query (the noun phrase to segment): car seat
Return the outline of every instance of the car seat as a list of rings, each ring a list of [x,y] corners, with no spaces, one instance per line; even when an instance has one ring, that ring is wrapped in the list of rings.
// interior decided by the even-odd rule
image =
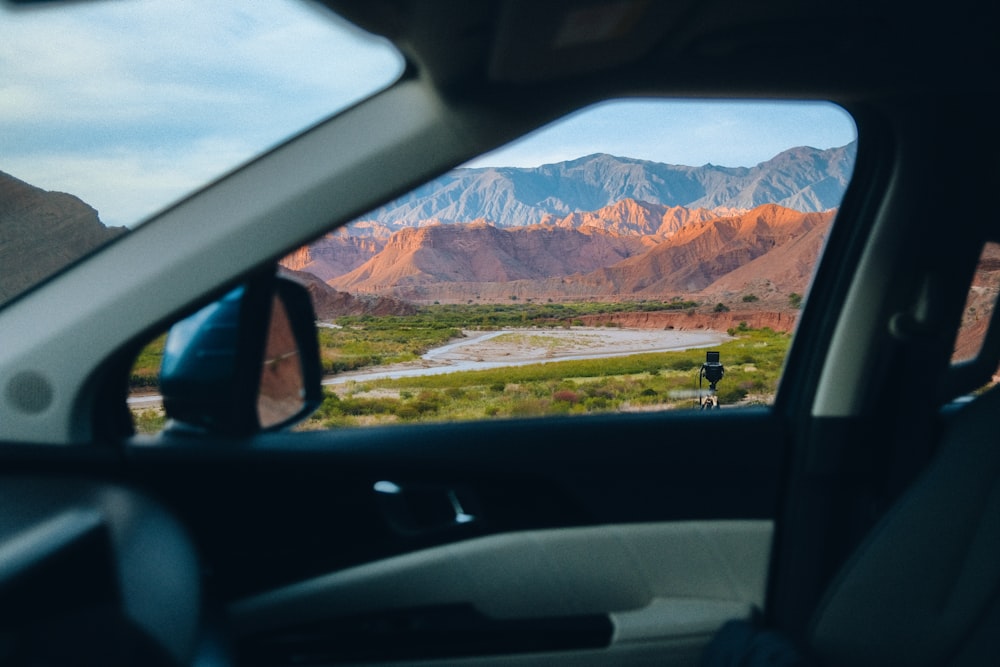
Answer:
[[[861,543],[829,586],[812,619],[805,646],[794,646],[789,639],[757,627],[753,622],[730,622],[717,633],[704,654],[704,665],[796,665],[853,666],[992,665],[1000,663],[1000,447],[996,417],[1000,412],[1000,389],[992,390],[959,409],[947,426],[940,447],[927,466]]]

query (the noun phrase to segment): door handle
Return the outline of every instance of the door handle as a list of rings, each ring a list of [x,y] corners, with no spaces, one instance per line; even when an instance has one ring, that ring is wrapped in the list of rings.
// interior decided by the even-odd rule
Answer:
[[[476,523],[482,518],[474,496],[468,489],[448,486],[409,484],[405,486],[388,480],[379,480],[373,487],[384,515],[391,526],[400,533],[411,535],[449,530]]]

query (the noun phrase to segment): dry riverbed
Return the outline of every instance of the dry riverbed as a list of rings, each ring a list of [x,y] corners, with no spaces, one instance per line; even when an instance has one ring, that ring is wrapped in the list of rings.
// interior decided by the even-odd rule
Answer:
[[[575,327],[570,329],[510,329],[488,332],[468,330],[463,332],[464,337],[428,352],[420,360],[339,374],[326,379],[325,384],[336,384],[380,377],[395,377],[491,368],[550,361],[619,356],[641,353],[688,349],[716,345],[730,338],[725,334],[709,330],[687,331],[593,327]]]

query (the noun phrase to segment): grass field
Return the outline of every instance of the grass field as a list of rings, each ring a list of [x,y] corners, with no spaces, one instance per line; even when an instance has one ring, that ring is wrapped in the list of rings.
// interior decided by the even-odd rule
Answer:
[[[387,380],[348,382],[325,390],[325,402],[299,429],[320,429],[363,425],[684,408],[696,408],[699,372],[705,357],[703,349],[565,361]],[[689,307],[691,302],[675,300],[671,302],[478,305],[439,305],[423,307],[415,316],[345,317],[337,319],[335,328],[320,327],[318,334],[323,368],[326,375],[414,360],[425,352],[461,336],[461,329],[493,330],[508,327],[569,327],[583,314],[645,310],[672,310]],[[727,372],[717,391],[721,405],[767,404],[772,400],[790,340],[788,333],[740,328],[728,332],[736,338],[717,346]],[[165,337],[161,336],[143,350],[132,369],[132,391],[154,391]],[[147,408],[133,413],[138,432],[151,433],[161,429],[164,419],[161,411]],[[508,335],[527,345],[536,339],[551,344],[543,335],[520,332]]]
[[[327,389],[323,405],[299,429],[315,429],[406,422],[422,422],[685,408],[698,408],[699,371],[706,355],[703,349],[584,360],[577,360],[425,376],[352,382]],[[719,384],[718,396],[722,406],[764,404],[772,401],[790,338],[787,334],[764,330],[735,331],[736,339],[717,346],[726,369],[726,376]]]

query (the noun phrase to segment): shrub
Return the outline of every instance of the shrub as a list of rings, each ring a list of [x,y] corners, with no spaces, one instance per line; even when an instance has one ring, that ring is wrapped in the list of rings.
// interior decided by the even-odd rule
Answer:
[[[686,372],[691,370],[698,366],[698,364],[694,359],[680,357],[669,361],[666,365],[667,369]]]
[[[581,395],[572,390],[566,389],[562,389],[553,393],[552,397],[554,401],[560,402],[558,401],[574,404],[581,400]]]
[[[732,387],[718,391],[717,394],[720,404],[733,404],[737,403],[747,396],[748,390],[738,386],[736,387]]]
[[[720,302],[716,304],[713,310],[718,313],[724,312],[728,312],[731,310],[724,304]]]
[[[327,419],[337,415],[342,415],[343,411],[340,404],[341,402],[337,394],[328,391],[324,397],[323,401],[319,407],[315,412],[316,416]]]
[[[134,427],[137,433],[146,434],[156,434],[163,430],[166,423],[166,416],[160,409],[142,409],[133,412],[133,419]]]
[[[759,299],[756,295],[752,294],[747,294],[742,297],[742,302],[749,303],[759,301]]]
[[[528,398],[529,399],[520,399],[514,402],[511,407],[510,414],[517,417],[542,416],[547,414],[550,410],[551,404],[549,400]]]
[[[803,297],[799,293],[793,292],[788,295],[789,305],[793,308],[799,309],[802,303]]]
[[[397,409],[395,413],[398,418],[402,420],[412,420],[418,418],[421,413],[414,405],[402,405]]]

